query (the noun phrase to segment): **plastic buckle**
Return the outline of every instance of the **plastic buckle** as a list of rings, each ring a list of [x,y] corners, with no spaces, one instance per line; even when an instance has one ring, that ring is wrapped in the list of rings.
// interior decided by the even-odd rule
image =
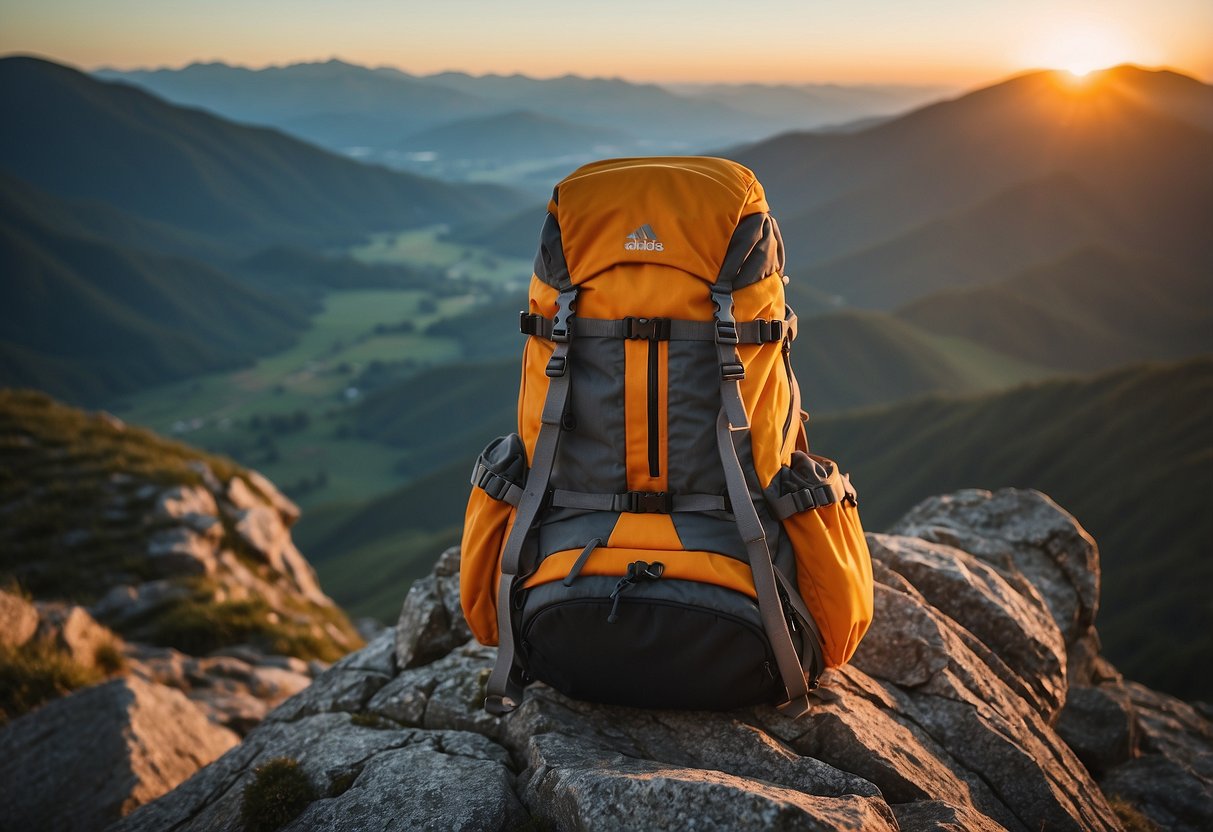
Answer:
[[[670,340],[670,320],[666,318],[654,318],[632,317],[625,317],[626,333],[626,338],[630,340],[642,339],[653,340]]]
[[[536,334],[537,326],[536,316],[524,311],[519,311],[519,327],[522,334],[530,336]]]
[[[739,381],[745,378],[745,374],[744,365],[739,362],[729,362],[721,364],[722,381]]]
[[[718,319],[715,321],[716,331],[716,342],[719,344],[728,344],[735,345],[739,343],[739,338],[737,332],[735,321]]]
[[[664,492],[651,492],[631,491],[624,494],[624,506],[623,511],[630,513],[669,513],[672,505],[672,496]]]
[[[783,320],[776,319],[769,321],[769,337],[766,339],[770,342],[783,341],[785,332],[785,323]]]
[[[564,343],[569,341],[569,328],[566,320],[562,320],[558,314],[555,320],[554,318],[550,339],[558,343]]]
[[[566,375],[568,365],[567,356],[561,355],[552,355],[546,367],[545,372],[546,376],[550,378],[557,378]]]

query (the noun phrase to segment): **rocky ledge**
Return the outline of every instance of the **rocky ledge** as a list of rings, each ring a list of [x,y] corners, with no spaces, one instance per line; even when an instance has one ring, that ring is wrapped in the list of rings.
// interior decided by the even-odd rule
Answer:
[[[340,661],[273,712],[238,745],[169,794],[139,809],[113,827],[120,832],[259,829],[318,830],[492,829],[1065,830],[1213,828],[1213,735],[1207,706],[1193,706],[1127,681],[1099,656],[1095,622],[1100,574],[1096,545],[1073,518],[1037,491],[961,492],[924,501],[887,534],[869,535],[877,576],[875,622],[850,667],[827,674],[809,717],[790,721],[768,706],[723,713],[648,711],[586,704],[534,685],[516,713],[496,719],[479,708],[495,651],[472,644],[458,605],[458,552],[449,550],[408,595],[397,628]]]

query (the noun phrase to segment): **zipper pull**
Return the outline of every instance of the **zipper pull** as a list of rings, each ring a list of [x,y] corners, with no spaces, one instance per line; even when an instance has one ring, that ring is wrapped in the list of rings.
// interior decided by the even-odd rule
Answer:
[[[664,564],[660,562],[649,563],[642,561],[637,561],[628,564],[626,575],[618,581],[609,598],[613,602],[607,621],[610,625],[618,621],[618,610],[622,594],[641,580],[658,580],[664,572]]]

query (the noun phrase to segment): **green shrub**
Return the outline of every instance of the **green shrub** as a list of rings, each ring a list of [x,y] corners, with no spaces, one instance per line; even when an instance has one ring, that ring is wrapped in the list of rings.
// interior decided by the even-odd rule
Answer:
[[[274,832],[298,816],[307,806],[318,798],[316,790],[296,760],[284,756],[271,760],[256,769],[252,780],[244,789],[241,808],[241,817],[247,832]]]
[[[106,676],[113,676],[126,668],[126,659],[116,642],[111,641],[102,644],[97,647],[94,654],[94,664],[98,672]]]
[[[39,640],[30,642],[18,648],[0,647],[0,726],[49,701],[102,680],[106,674],[101,669],[85,667],[47,642]]]
[[[317,609],[308,611],[308,621],[298,622],[279,616],[263,599],[257,598],[219,602],[193,598],[176,603],[159,613],[147,626],[148,638],[158,644],[172,647],[191,655],[202,656],[227,646],[244,643],[251,643],[270,653],[334,662],[344,654],[343,650],[326,637],[319,637],[312,632],[310,618],[324,616],[324,611]]]
[[[1120,795],[1109,795],[1108,800],[1109,806],[1117,816],[1126,832],[1160,832],[1160,828],[1140,811]]]

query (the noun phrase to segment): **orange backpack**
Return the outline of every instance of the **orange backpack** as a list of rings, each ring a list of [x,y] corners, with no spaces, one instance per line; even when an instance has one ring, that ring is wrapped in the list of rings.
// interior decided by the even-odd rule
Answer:
[[[798,386],[788,357],[798,321],[784,300],[783,243],[757,178],[740,164],[717,158],[672,157],[608,160],[584,166],[558,184],[550,201],[521,328],[526,336],[518,409],[518,432],[493,441],[475,462],[462,542],[461,592],[464,615],[479,642],[500,647],[485,706],[496,714],[518,706],[524,686],[537,679],[579,699],[637,706],[722,709],[770,701],[799,716],[822,669],[848,662],[871,621],[873,598],[871,564],[851,485],[832,461],[809,453]]]

